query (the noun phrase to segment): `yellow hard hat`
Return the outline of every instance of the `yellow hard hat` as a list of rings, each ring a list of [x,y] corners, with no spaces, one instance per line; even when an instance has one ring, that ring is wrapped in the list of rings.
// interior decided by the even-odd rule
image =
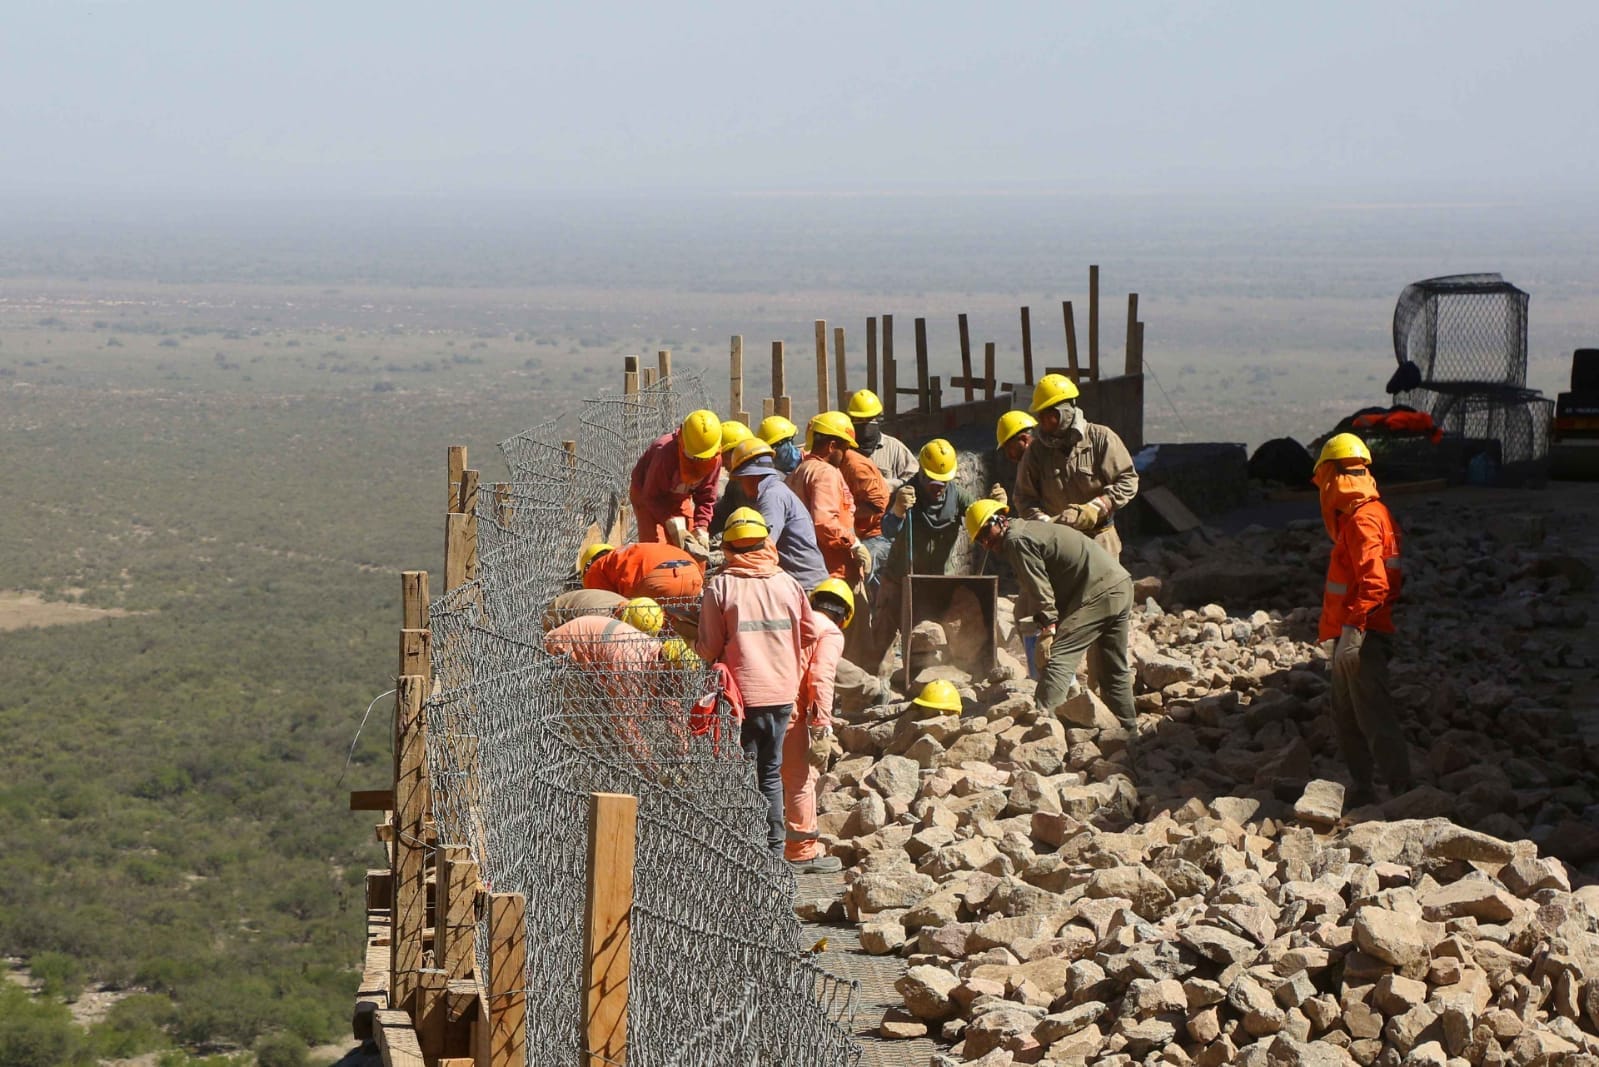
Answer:
[[[820,594],[828,594],[840,600],[845,606],[846,612],[842,627],[847,628],[852,621],[855,613],[855,602],[853,593],[848,584],[841,579],[829,577],[820,582],[812,592],[810,598],[813,605]]]
[[[774,415],[766,417],[760,424],[755,435],[769,445],[775,446],[782,441],[790,439],[796,436],[798,432],[797,426],[791,420],[779,415]]]
[[[685,455],[697,459],[708,459],[718,454],[721,440],[721,423],[714,412],[704,409],[691,412],[683,421],[680,432],[680,448]]]
[[[989,498],[983,498],[972,503],[965,512],[964,521],[966,531],[970,540],[976,542],[979,534],[996,513],[1008,511],[1006,505]]]
[[[937,679],[927,683],[918,695],[913,699],[912,703],[923,707],[958,714],[962,711],[963,706],[961,698],[955,684],[943,679]]]
[[[996,436],[997,444],[1002,447],[1011,439],[1023,431],[1034,428],[1038,425],[1037,420],[1027,412],[1019,410],[1013,410],[1006,413],[999,418],[996,429]]]
[[[661,641],[661,657],[668,665],[684,668],[695,668],[701,666],[703,661],[681,636],[674,635]]]
[[[1035,415],[1079,396],[1078,386],[1064,374],[1046,374],[1036,384],[1032,398],[1031,411]]]
[[[807,430],[806,451],[815,451],[815,437],[820,434],[845,440],[850,446],[857,446],[857,441],[853,424],[848,416],[839,411],[826,411],[814,416],[808,423]]]
[[[774,450],[771,445],[756,437],[752,436],[738,444],[727,458],[727,466],[731,472],[736,472],[746,464],[759,457],[774,455]]]
[[[852,394],[848,405],[847,414],[850,419],[863,421],[876,418],[882,414],[884,409],[881,400],[875,393],[868,389],[861,389]]]
[[[745,506],[737,509],[727,519],[723,532],[723,542],[735,542],[749,540],[763,540],[769,536],[769,528],[762,514],[754,508]]]
[[[720,427],[720,450],[725,454],[742,442],[751,439],[754,435],[748,426],[737,420],[724,420]]]
[[[958,461],[954,447],[950,442],[941,438],[935,438],[923,446],[918,456],[921,472],[929,479],[940,482],[949,482],[956,476]]]
[[[605,553],[615,551],[614,546],[607,543],[600,542],[591,545],[581,551],[579,562],[579,573],[585,572],[594,560]]]
[[[625,602],[619,612],[620,620],[640,631],[649,634],[654,634],[659,632],[664,622],[664,613],[658,602],[651,597],[635,597]]]
[[[1346,432],[1334,435],[1324,443],[1316,463],[1317,468],[1324,462],[1333,461],[1356,460],[1369,465],[1372,460],[1371,453],[1363,440],[1356,435]]]

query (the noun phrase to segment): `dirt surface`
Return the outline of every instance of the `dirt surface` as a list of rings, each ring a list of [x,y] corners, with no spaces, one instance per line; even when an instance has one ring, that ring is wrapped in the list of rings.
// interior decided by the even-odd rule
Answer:
[[[36,593],[9,591],[0,591],[0,631],[34,628],[89,622],[98,619],[130,615],[126,610],[98,608],[74,603],[46,601]]]

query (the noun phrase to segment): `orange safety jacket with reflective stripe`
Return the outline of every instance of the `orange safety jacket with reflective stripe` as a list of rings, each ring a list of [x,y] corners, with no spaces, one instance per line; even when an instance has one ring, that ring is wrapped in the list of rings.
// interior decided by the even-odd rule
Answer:
[[[1373,478],[1363,469],[1318,475],[1322,493],[1324,518],[1334,541],[1327,572],[1317,639],[1336,639],[1344,626],[1384,633],[1394,633],[1392,609],[1399,596],[1403,579],[1400,536],[1389,511],[1379,498]]]

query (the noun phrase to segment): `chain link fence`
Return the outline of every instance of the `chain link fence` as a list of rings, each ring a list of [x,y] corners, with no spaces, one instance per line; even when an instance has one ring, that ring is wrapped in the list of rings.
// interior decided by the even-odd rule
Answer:
[[[581,1019],[588,796],[594,792],[628,793],[638,798],[627,1061],[641,1067],[706,1067],[735,1064],[831,1067],[858,1064],[861,1052],[847,1031],[858,989],[821,969],[803,950],[792,871],[766,847],[764,804],[738,743],[738,726],[715,699],[715,673],[694,657],[663,656],[661,642],[607,618],[552,615],[550,601],[574,585],[575,562],[585,540],[612,528],[625,504],[631,466],[647,445],[707,401],[698,377],[657,382],[638,393],[584,402],[574,433],[563,438],[556,419],[502,443],[514,481],[479,492],[478,502],[479,571],[475,580],[442,595],[430,606],[435,692],[426,705],[429,768],[439,842],[467,845],[493,891],[524,894],[527,926],[527,1044],[529,1065],[575,1067],[585,1063]]]

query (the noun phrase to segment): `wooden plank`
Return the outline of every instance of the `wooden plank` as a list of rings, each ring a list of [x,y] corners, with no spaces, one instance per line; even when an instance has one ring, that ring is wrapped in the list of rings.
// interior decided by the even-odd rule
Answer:
[[[974,398],[972,382],[972,363],[968,317],[966,313],[959,313],[958,318],[958,325],[963,387],[964,391],[964,401],[971,402]]]
[[[428,573],[424,571],[405,571],[401,573],[402,585],[402,628],[419,629],[428,627],[429,596],[428,587]]]
[[[392,811],[394,794],[392,789],[375,789],[373,790],[352,790],[349,796],[349,811]]]
[[[670,350],[663,349],[657,351],[657,381],[665,381],[671,377],[672,367],[672,354]]]
[[[782,395],[774,399],[774,413],[788,419],[792,420],[793,416],[792,403],[792,398],[786,395]]]
[[[1138,307],[1138,294],[1134,292],[1128,294],[1128,315],[1126,332],[1124,373],[1130,375],[1138,373],[1137,367],[1138,363],[1137,351]]]
[[[762,399],[762,414],[763,420],[776,414],[776,399],[768,396]]]
[[[400,630],[399,661],[398,675],[421,675],[431,680],[432,672],[430,654],[431,631],[427,629],[407,629]]]
[[[1090,381],[1098,381],[1100,376],[1099,349],[1099,267],[1091,264],[1089,280],[1088,371]]]
[[[897,414],[897,367],[894,357],[893,334],[893,315],[883,315],[882,320],[882,390],[880,398],[884,406],[885,417],[892,417]]]
[[[814,331],[816,358],[817,412],[829,410],[830,389],[830,361],[827,347],[828,337],[826,320],[819,319],[814,321]]]
[[[654,386],[656,379],[656,373],[655,368],[644,368],[641,373],[640,385],[641,389],[648,389]]]
[[[448,980],[462,979],[469,974],[475,962],[474,941],[476,926],[476,904],[479,887],[478,869],[466,846],[452,845],[441,849],[440,869],[437,878],[438,896],[435,927],[435,960]]]
[[[444,1052],[447,1026],[446,980],[443,972],[435,967],[425,967],[420,971],[416,996],[415,1023],[416,1037],[423,1056],[429,1062],[435,1062]]]
[[[1022,354],[1023,364],[1023,381],[1029,386],[1034,383],[1034,372],[1030,312],[1030,307],[1024,306],[1020,308]]]
[[[915,320],[915,339],[917,374],[917,385],[919,397],[918,410],[924,413],[931,410],[929,360],[926,333],[926,319],[918,316]]]
[[[624,356],[624,395],[633,395],[639,393],[639,358],[635,355]]]
[[[934,376],[930,377],[927,398],[928,403],[927,412],[932,413],[942,410],[943,405],[942,398],[942,384],[940,376]]]
[[[469,564],[469,557],[475,553],[475,544],[471,535],[475,517],[460,513],[453,513],[446,516],[445,566],[445,587],[447,591],[457,588],[468,580]]]
[[[867,318],[866,337],[866,388],[874,393],[878,391],[879,382],[878,365],[878,320],[874,315]]]
[[[1175,533],[1183,533],[1201,526],[1202,522],[1169,487],[1159,486],[1141,492],[1140,496]]]
[[[771,387],[770,394],[774,401],[776,407],[778,402],[786,393],[785,354],[786,346],[784,341],[773,341],[771,351]],[[777,413],[781,414],[780,409]]]
[[[1068,374],[1074,384],[1081,382],[1081,370],[1079,358],[1073,307],[1072,302],[1068,300],[1062,303],[1065,336],[1067,348],[1068,362]]]
[[[417,974],[422,964],[423,933],[426,923],[426,904],[424,820],[430,807],[426,760],[426,728],[422,710],[427,687],[426,679],[416,674],[397,678],[394,735],[395,770],[394,853],[394,889],[390,991],[391,1005],[408,1009],[417,986]]]
[[[590,794],[584,935],[583,1026],[587,1067],[600,1067],[625,1061],[626,1053],[631,916],[636,835],[637,799],[631,795],[598,793]]]
[[[457,511],[459,500],[459,486],[462,474],[467,465],[467,447],[463,445],[452,445],[447,447],[447,513]]]
[[[834,343],[834,361],[836,382],[835,389],[837,400],[836,410],[842,411],[847,409],[849,391],[847,383],[847,365],[845,345],[845,327],[834,327],[833,335]]]
[[[425,1060],[408,1012],[390,1009],[375,1012],[375,1037],[385,1067],[425,1067]]]
[[[996,390],[996,362],[997,354],[995,341],[985,342],[984,353],[984,381],[985,399],[990,400],[994,399]]]
[[[749,424],[749,416],[744,407],[743,339],[741,335],[732,335],[730,345],[729,371],[730,377],[730,409],[736,417]]]
[[[1145,324],[1142,320],[1136,324],[1135,337],[1135,361],[1132,369],[1127,373],[1141,375],[1143,367]]]
[[[488,1016],[485,1029],[487,1067],[526,1067],[526,966],[527,956],[524,897],[516,893],[494,893],[489,896],[488,980],[485,994]]]
[[[480,472],[474,469],[464,469],[461,474],[459,497],[459,505],[455,510],[463,514],[476,515],[478,493],[480,478]]]

